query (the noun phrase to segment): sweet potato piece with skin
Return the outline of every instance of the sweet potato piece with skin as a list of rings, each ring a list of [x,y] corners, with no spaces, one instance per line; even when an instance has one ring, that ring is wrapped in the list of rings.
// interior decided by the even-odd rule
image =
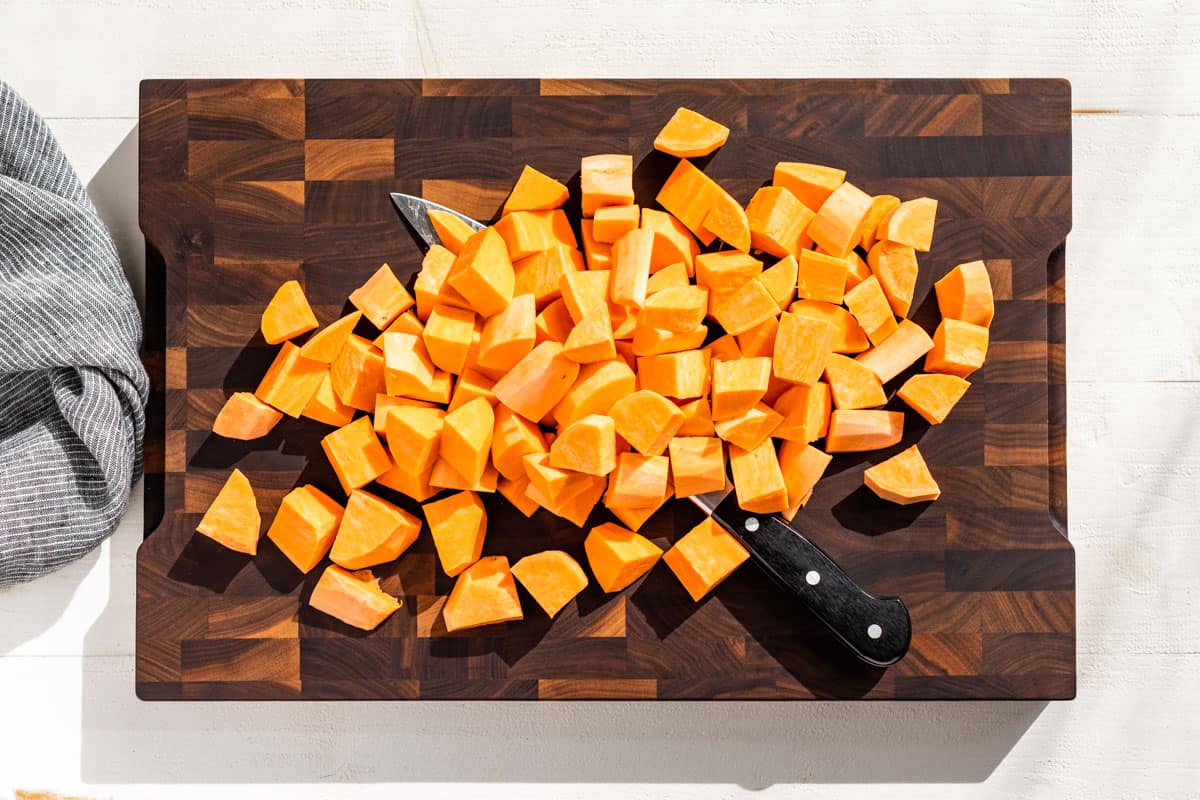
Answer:
[[[676,576],[694,601],[699,602],[744,562],[749,559],[749,553],[737,539],[713,521],[711,517],[706,517],[672,546],[663,556],[663,560]]]
[[[926,197],[922,197],[900,203],[890,214],[882,228],[880,238],[899,244],[909,246],[920,252],[928,252],[931,244],[937,208],[937,200]]]
[[[484,398],[477,398],[444,416],[438,456],[469,483],[474,484],[479,482],[487,465],[491,450],[495,419],[493,408]]]
[[[859,241],[864,251],[869,251],[874,244],[877,238],[876,234],[879,224],[884,217],[890,215],[901,202],[898,197],[891,195],[879,195],[873,197],[871,205],[860,226]]]
[[[781,315],[773,353],[773,371],[778,378],[796,383],[810,385],[817,381],[824,370],[826,358],[830,352],[834,333],[833,325],[827,321],[800,314],[786,312]]]
[[[349,570],[361,569],[396,560],[416,540],[421,529],[421,520],[397,506],[362,490],[355,490],[350,496],[333,541],[330,557],[333,562]]]
[[[666,397],[685,400],[703,396],[709,392],[710,374],[707,354],[698,350],[691,350],[676,353],[638,357],[637,362],[638,387],[656,392]]]
[[[807,230],[808,235],[825,250],[835,257],[844,258],[861,240],[860,232],[862,224],[872,204],[872,197],[849,182],[844,182],[835,189],[821,206]]]
[[[394,463],[405,465],[406,470],[418,474],[426,472],[439,457],[442,431],[446,414],[439,408],[427,408],[407,406],[400,406],[391,410],[384,422],[388,446]]]
[[[587,586],[588,578],[580,566],[569,554],[559,550],[548,550],[526,556],[512,566],[512,573],[548,615],[552,618]]]
[[[985,263],[978,260],[958,265],[934,285],[940,311],[943,317],[962,321],[986,327],[990,325],[994,315],[994,299],[989,275]]]
[[[808,501],[816,484],[824,473],[832,459],[830,455],[808,444],[786,441],[779,447],[778,458],[787,489],[789,509],[803,507]],[[788,517],[795,516],[793,511]]]
[[[504,241],[511,261],[515,262],[538,252],[561,246],[575,248],[578,244],[565,212],[558,210],[512,212],[504,215],[495,223],[494,228]]]
[[[668,447],[675,497],[680,498],[721,490],[725,487],[726,475],[724,444],[721,439],[713,437],[676,437],[670,440]]]
[[[653,504],[666,494],[669,471],[669,460],[667,456],[655,455],[645,455],[638,453],[622,453],[617,458],[616,468],[609,476],[608,491],[611,502],[615,505],[635,507],[643,507]]]
[[[887,383],[924,355],[934,349],[935,343],[921,327],[910,320],[902,320],[894,333],[883,342],[869,350],[856,356],[856,360],[873,371],[882,383]]]
[[[758,189],[748,205],[746,211],[751,233],[751,241],[754,248],[778,257],[795,256],[801,251],[810,248],[812,241],[806,231],[814,216],[813,211],[804,206],[790,191],[780,186],[768,186]]]
[[[584,546],[592,572],[601,588],[608,593],[617,592],[627,587],[647,572],[662,557],[662,550],[651,541],[630,530],[611,523],[605,523],[593,528],[586,537]]]
[[[864,484],[882,499],[901,505],[906,505],[937,500],[940,496],[940,490],[915,444],[900,453],[865,470],[864,475]]]
[[[314,486],[306,485],[292,490],[282,500],[278,511],[266,534],[301,573],[307,573],[317,566],[329,551],[343,517],[343,507]]]
[[[828,432],[826,436],[826,451],[830,453],[845,452],[857,452],[887,448],[897,443],[902,439],[904,414],[900,412],[877,410],[835,410],[831,415]]]
[[[636,376],[627,363],[621,359],[585,365],[580,371],[577,379],[553,411],[554,422],[561,426],[566,426],[575,420],[594,413],[607,413],[615,402],[636,390]]]
[[[530,454],[547,453],[548,449],[544,436],[536,424],[524,418],[504,405],[499,405],[495,412],[495,424],[492,442],[492,460],[498,471],[508,480],[515,480],[526,474],[523,457]]]
[[[671,214],[657,209],[641,208],[641,228],[653,231],[655,235],[651,261],[651,273],[655,274],[660,270],[677,263],[682,263],[689,278],[694,274],[694,259],[699,253],[699,246],[688,228]]]
[[[585,269],[584,256],[580,250],[557,244],[549,249],[535,253],[514,263],[514,297],[524,294],[533,294],[537,308],[542,309],[561,296],[562,277],[568,272],[577,272]]]
[[[642,455],[661,455],[683,422],[683,414],[676,405],[658,393],[648,390],[639,390],[617,401],[608,412],[615,424],[615,431]]]
[[[772,370],[772,360],[763,356],[733,360],[722,360],[712,363],[711,401],[713,421],[719,421],[741,416],[752,408],[761,400],[767,389]]]
[[[597,241],[594,236],[594,223],[591,218],[580,219],[580,227],[583,249],[588,270],[611,270],[612,245]]]
[[[545,210],[561,208],[568,198],[568,188],[562,183],[528,165],[525,165],[502,209],[502,214],[523,211]]]
[[[361,286],[350,294],[349,300],[379,330],[385,330],[396,317],[413,306],[415,301],[395,275],[386,262]]]
[[[432,389],[435,377],[435,369],[422,339],[411,334],[395,333],[385,333],[384,338],[384,375],[387,394],[398,396],[410,396],[420,398]],[[335,376],[335,390],[338,384]]]
[[[768,438],[750,450],[731,444],[729,448],[729,462],[739,506],[744,510],[754,513],[769,513],[785,511],[787,507],[787,487],[778,460],[773,442]]]
[[[237,392],[229,397],[216,417],[212,427],[213,432],[222,437],[239,440],[252,440],[267,435],[283,417],[282,413],[258,399],[254,394],[247,392]]]
[[[850,312],[873,345],[880,345],[898,329],[892,308],[883,291],[876,276],[872,275],[844,294],[844,301]]]
[[[269,344],[277,344],[316,329],[318,323],[299,282],[294,279],[282,284],[267,305],[262,316],[261,329],[265,341]]]
[[[540,508],[539,504],[526,495],[529,482],[528,477],[522,473],[518,478],[511,480],[502,476],[498,479],[497,491],[527,518],[532,516]]]
[[[463,572],[454,585],[443,609],[443,618],[448,632],[522,620],[523,614],[515,583],[506,556],[490,556],[479,560]]]
[[[783,420],[771,434],[777,438],[804,444],[817,440],[826,434],[832,407],[830,387],[827,383],[819,382],[810,386],[794,386],[782,394],[775,402],[774,409],[783,416]]]
[[[914,249],[907,246],[879,240],[868,253],[868,262],[895,314],[899,317],[906,317],[911,305],[915,289],[919,268]]]
[[[681,404],[680,409],[683,414],[683,421],[675,434],[680,437],[711,437],[715,435],[709,403],[705,397]]]
[[[843,300],[849,264],[846,258],[833,256],[806,250],[801,253],[798,259],[797,294],[800,298],[840,304]]]
[[[610,298],[614,303],[640,309],[646,300],[646,289],[650,272],[650,262],[654,238],[653,232],[642,229],[634,229],[625,234],[613,245],[612,258],[613,267],[610,284]]]
[[[708,291],[702,287],[684,285],[664,289],[648,297],[638,315],[638,324],[652,328],[663,329],[680,333],[693,330],[703,322],[708,310]]]
[[[632,344],[633,354],[639,357],[688,351],[700,347],[708,333],[708,328],[703,323],[685,332],[674,332],[639,324],[635,329]]]
[[[257,544],[261,529],[261,517],[257,508],[255,496],[250,482],[242,472],[235,468],[206,511],[196,529],[200,533],[232,550],[254,556],[257,551]]]
[[[740,356],[745,357],[773,356],[779,328],[779,317],[773,317],[737,336],[736,343],[740,351]]]
[[[984,364],[989,343],[989,328],[953,319],[943,319],[936,330],[932,339],[932,347],[927,354],[924,367],[927,372],[944,373],[966,378]]]
[[[798,300],[789,307],[790,312],[824,319],[835,327],[831,349],[834,353],[855,354],[869,349],[870,343],[867,335],[857,320],[842,306],[820,301],[806,300]],[[880,296],[886,310],[886,301]]]
[[[711,315],[727,332],[736,336],[746,332],[764,323],[778,315],[780,310],[771,293],[759,279],[752,279],[730,294],[713,297],[711,301]]]
[[[564,342],[575,324],[564,300],[560,297],[545,307],[535,318],[535,346],[545,341]]]
[[[328,434],[321,441],[322,448],[346,494],[367,484],[389,470],[393,466],[390,457],[380,442],[368,417],[361,417],[351,423]]]
[[[570,470],[594,476],[605,476],[614,470],[616,465],[616,434],[613,419],[603,415],[589,415],[572,423],[561,430],[549,450],[549,465],[558,469]]]
[[[597,209],[603,206],[616,206],[629,205],[634,202],[634,193],[632,180],[633,172],[633,157],[627,154],[601,154],[582,157],[580,171],[581,205],[583,217],[592,217]]]
[[[328,370],[327,365],[303,357],[300,353],[300,348],[290,342],[284,342],[276,357],[254,393],[259,400],[293,418],[298,418],[320,386]]]
[[[751,450],[770,438],[782,422],[783,417],[767,405],[759,403],[739,416],[714,422],[716,434],[725,441],[744,449]]]
[[[652,272],[647,284],[647,297],[670,288],[685,287],[691,286],[690,279],[686,265],[682,262],[676,262]]]
[[[536,337],[536,319],[535,298],[530,294],[516,296],[505,310],[489,318],[483,327],[476,367],[484,372],[499,374],[511,369],[533,349]]]
[[[346,341],[362,317],[362,312],[356,311],[339,319],[312,336],[300,349],[300,354],[306,358],[326,364],[331,364],[340,352]]]
[[[614,243],[627,233],[639,227],[640,215],[640,207],[636,205],[610,206],[597,209],[593,218],[592,232],[596,241],[606,243]]]
[[[867,366],[853,359],[840,354],[832,353],[827,357],[824,376],[830,387],[834,407],[838,409],[860,409],[878,407],[886,404],[887,398],[882,385],[875,373]]]
[[[458,254],[445,282],[469,301],[473,310],[485,317],[490,317],[504,310],[512,300],[515,283],[515,275],[505,241],[494,228],[486,227],[471,236]]]
[[[815,212],[844,181],[846,174],[845,170],[815,164],[799,162],[778,162],[774,168],[772,184],[788,189],[803,205]]]
[[[400,602],[380,589],[378,581],[369,570],[351,573],[332,563],[324,571],[314,588],[309,599],[310,606],[351,626],[364,630],[374,630],[401,606]]]
[[[319,422],[336,427],[341,427],[352,421],[357,410],[343,403],[333,388],[330,376],[327,372],[318,389],[304,409],[301,416]]]
[[[599,303],[592,307],[578,324],[574,326],[563,344],[563,355],[575,362],[585,364],[612,360],[616,357],[616,353],[612,322],[607,303]]]
[[[562,345],[552,342],[543,342],[535,347],[495,384],[494,392],[499,401],[530,420],[542,420],[566,394],[579,374],[579,365],[562,355]]]
[[[462,491],[433,502],[425,503],[423,508],[440,562],[447,575],[453,578],[479,559],[486,534],[487,520],[486,510],[476,493],[469,491]]]
[[[764,270],[757,279],[766,288],[780,310],[785,309],[795,300],[798,276],[798,263],[793,256],[787,255],[771,267]]]
[[[438,305],[433,308],[428,317],[421,338],[430,359],[435,366],[454,374],[460,374],[464,370],[475,327],[475,315],[471,311],[443,305]]]
[[[428,216],[434,231],[437,235],[441,246],[448,250],[452,255],[456,255],[475,231],[465,222],[449,212],[433,209],[428,209]]]
[[[931,424],[941,424],[971,385],[968,381],[955,375],[945,374],[918,374],[910,377],[898,390],[896,395]]]
[[[653,141],[655,149],[680,158],[696,158],[709,155],[726,142],[730,132],[728,127],[686,107],[679,107]]]

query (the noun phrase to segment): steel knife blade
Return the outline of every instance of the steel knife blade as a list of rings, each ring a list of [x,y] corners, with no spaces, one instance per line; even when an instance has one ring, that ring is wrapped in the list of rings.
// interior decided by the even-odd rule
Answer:
[[[484,224],[455,210],[420,197],[402,193],[391,193],[390,198],[403,217],[428,247],[441,242],[427,214],[431,210],[442,211],[452,215],[462,221],[475,231],[482,229]]]

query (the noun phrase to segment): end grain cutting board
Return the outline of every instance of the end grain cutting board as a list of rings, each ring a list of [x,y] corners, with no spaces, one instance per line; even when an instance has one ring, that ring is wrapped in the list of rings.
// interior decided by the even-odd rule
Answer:
[[[1071,222],[1070,92],[1065,81],[996,79],[822,81],[536,80],[161,80],[141,84],[140,217],[149,255],[149,360],[158,380],[148,452],[151,528],[138,556],[136,683],[146,699],[486,698],[1049,699],[1074,696],[1074,554],[1066,536],[1063,243]],[[913,646],[904,661],[884,671],[854,661],[815,620],[753,567],[742,568],[704,602],[695,605],[663,566],[626,592],[607,597],[593,584],[551,624],[526,596],[527,620],[504,627],[447,635],[438,615],[451,582],[437,569],[428,534],[384,574],[384,587],[403,597],[403,608],[372,634],[355,631],[303,605],[317,575],[300,576],[266,538],[254,560],[232,554],[192,532],[233,466],[244,470],[258,491],[266,529],[283,494],[301,481],[338,491],[318,447],[323,425],[286,420],[265,440],[241,444],[210,435],[211,422],[229,392],[253,389],[274,354],[258,333],[259,313],[281,281],[301,279],[323,325],[339,315],[347,294],[385,261],[407,278],[418,269],[422,253],[388,200],[390,190],[422,195],[485,220],[493,217],[524,163],[577,184],[581,155],[632,151],[639,200],[651,199],[674,162],[650,148],[655,133],[679,104],[708,114],[732,127],[730,140],[705,169],[744,203],[780,160],[816,161],[848,168],[850,179],[868,192],[939,199],[934,251],[922,258],[913,316],[931,330],[938,316],[931,283],[959,262],[986,259],[998,306],[988,361],[946,423],[930,428],[909,412],[903,447],[918,440],[944,495],[934,505],[904,508],[881,503],[862,487],[862,468],[897,451],[837,457],[797,523],[874,593],[902,595],[912,612]],[[485,551],[516,557],[553,546],[582,557],[582,533],[542,511],[530,522],[496,498]],[[689,503],[671,503],[646,526],[646,534],[666,546],[700,519]]]

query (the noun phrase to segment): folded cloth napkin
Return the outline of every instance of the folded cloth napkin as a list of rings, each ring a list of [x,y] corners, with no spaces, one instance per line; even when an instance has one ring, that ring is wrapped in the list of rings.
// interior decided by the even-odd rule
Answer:
[[[12,88],[0,80],[0,585],[30,580],[85,554],[112,532],[126,509],[132,482],[139,477],[148,379],[138,357],[141,328],[138,313],[110,235],[47,126]]]

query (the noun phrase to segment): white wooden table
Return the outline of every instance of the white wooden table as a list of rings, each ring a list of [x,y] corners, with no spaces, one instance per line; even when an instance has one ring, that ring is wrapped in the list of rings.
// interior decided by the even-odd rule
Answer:
[[[270,76],[1062,76],[1074,81],[1075,225],[1068,244],[1069,508],[1078,561],[1078,700],[1059,704],[263,704],[142,704],[133,697],[134,556],[142,530],[139,486],[128,516],[113,539],[81,562],[31,585],[0,591],[0,793],[38,787],[96,797],[274,797],[257,784],[286,782],[289,797],[386,797],[427,790],[441,797],[722,798],[765,789],[768,796],[990,798],[1200,798],[1200,586],[1200,323],[1200,267],[1196,256],[1200,143],[1200,7],[1194,0],[1121,4],[1113,0],[999,3],[925,2],[671,0],[588,3],[572,0],[263,0],[245,4],[224,0],[0,0],[0,73],[48,117],[114,231],[135,286],[142,286],[141,239],[136,222],[136,84],[141,77]]]

